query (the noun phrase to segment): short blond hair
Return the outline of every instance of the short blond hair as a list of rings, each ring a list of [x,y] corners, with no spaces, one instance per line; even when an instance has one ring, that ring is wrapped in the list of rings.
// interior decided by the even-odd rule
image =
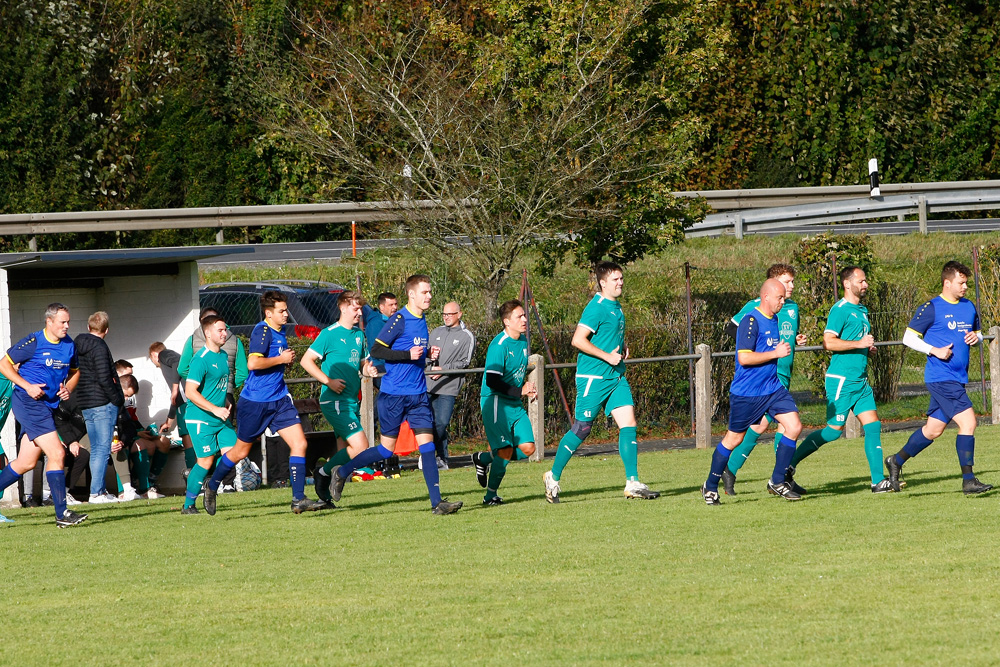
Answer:
[[[109,327],[109,315],[104,311],[97,311],[88,318],[88,327],[89,331],[99,333],[104,333],[108,331]]]

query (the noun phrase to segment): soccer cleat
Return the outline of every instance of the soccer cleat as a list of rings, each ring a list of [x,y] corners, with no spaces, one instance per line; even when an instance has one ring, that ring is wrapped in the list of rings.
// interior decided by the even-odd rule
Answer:
[[[119,501],[117,497],[107,493],[101,494],[90,494],[88,502],[91,504],[105,504],[118,503]]]
[[[25,496],[25,499],[22,504],[24,508],[33,508],[40,507],[40,504],[38,500],[32,496]]]
[[[779,496],[790,501],[797,501],[801,499],[801,496],[793,490],[791,486],[786,481],[775,485],[768,480],[767,489],[770,494]]]
[[[204,495],[203,502],[206,513],[213,517],[216,513],[217,509],[217,500],[218,490],[212,490],[206,483],[203,488]]]
[[[659,497],[660,493],[652,490],[644,483],[635,480],[627,482],[624,489],[624,496],[628,499],[655,499]]]
[[[884,479],[876,484],[871,485],[871,490],[873,494],[889,493],[895,491],[890,480],[888,479]]]
[[[79,514],[70,510],[65,510],[62,518],[56,518],[56,523],[57,527],[62,528],[78,525],[88,518],[86,514]]]
[[[330,479],[330,484],[329,488],[331,500],[335,502],[340,501],[344,487],[347,481],[347,478],[340,475],[340,467],[334,469],[333,474]]]
[[[973,479],[963,480],[962,490],[965,495],[976,495],[990,491],[994,487],[991,485],[982,483],[976,477],[971,478]]]
[[[789,466],[785,472],[784,481],[790,488],[794,492],[799,495],[804,495],[808,492],[796,483],[793,478],[795,473],[795,469],[794,466]]]
[[[432,513],[436,515],[445,515],[457,512],[463,505],[462,501],[456,502],[451,502],[446,499],[443,499],[433,508]]]
[[[322,506],[319,507],[318,510],[330,510],[337,509],[336,505],[332,501],[328,500],[322,500]]]
[[[477,480],[481,487],[486,488],[488,481],[488,477],[489,465],[481,462],[482,453],[477,452],[472,455],[472,462],[474,466]]]
[[[707,489],[707,484],[703,484],[701,491],[703,498],[707,505],[712,506],[721,505],[719,495],[717,491],[712,491]]]
[[[314,470],[314,487],[317,497],[324,502],[331,500],[331,494],[330,490],[331,480],[331,476],[324,472],[321,465]]]
[[[554,504],[559,503],[560,486],[559,481],[554,480],[551,470],[544,473],[543,478],[545,486],[545,494],[547,502]]]
[[[186,506],[182,508],[181,513],[183,515],[195,515],[200,514],[196,507],[192,505],[193,506]]]
[[[902,466],[896,462],[894,455],[889,455],[884,462],[889,474],[888,477],[894,492],[899,492],[901,487],[899,481]]]
[[[485,506],[499,506],[505,503],[500,496],[494,496],[490,498],[486,498],[481,502]]]
[[[303,497],[302,499],[291,501],[291,508],[294,514],[300,514],[306,511],[317,511],[324,508],[326,502],[322,501],[315,501],[307,497]]]
[[[728,468],[724,468],[722,475],[722,480],[725,494],[731,496],[735,496],[735,486],[736,476]]]
[[[46,496],[48,497],[43,497],[41,505],[44,506],[50,507],[54,506],[54,500],[50,497],[52,496]]]

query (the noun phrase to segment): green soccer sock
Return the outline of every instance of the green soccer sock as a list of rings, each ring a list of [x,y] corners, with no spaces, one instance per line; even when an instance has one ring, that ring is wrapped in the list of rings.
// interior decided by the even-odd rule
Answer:
[[[168,460],[168,453],[155,450],[153,454],[149,473],[154,479],[161,474]]]
[[[197,456],[195,451],[192,447],[184,449],[185,464],[186,468],[190,470],[193,469],[196,464],[197,460]]]
[[[559,444],[551,472],[554,480],[559,481],[564,468],[572,456],[583,441],[574,432],[570,431],[564,435]]]
[[[195,505],[196,498],[201,491],[204,481],[209,474],[209,470],[200,466],[196,463],[192,469],[188,477],[184,507],[191,507]]]
[[[727,467],[731,473],[736,474],[744,464],[756,445],[761,434],[757,433],[750,428],[745,434],[743,440],[733,451],[728,462]]]
[[[338,451],[321,467],[323,471],[327,476],[332,475],[332,471],[336,468],[349,462],[351,458],[348,448],[345,448]]]
[[[638,481],[637,464],[637,450],[636,427],[622,427],[619,432],[619,452],[624,465],[627,481]]]
[[[488,466],[499,457],[495,457],[492,451],[488,450],[479,454],[479,460],[481,464]]]
[[[824,444],[837,440],[843,433],[828,426],[823,429],[811,432],[798,446],[793,457],[791,465],[795,467],[804,459],[815,452]]]
[[[873,485],[878,483],[885,479],[883,464],[883,451],[881,445],[881,422],[877,420],[863,426],[864,436],[864,445],[865,455],[869,465],[872,483]]]
[[[149,486],[150,459],[145,449],[140,449],[139,451],[132,454],[134,473],[133,475],[135,484],[136,491],[141,494],[148,492]]]
[[[778,448],[780,444],[781,440],[785,435],[779,430],[774,437],[774,451],[777,453]]]
[[[508,461],[499,457],[494,457],[490,467],[488,478],[486,493],[484,499],[488,500],[496,496],[500,485],[506,472]]]

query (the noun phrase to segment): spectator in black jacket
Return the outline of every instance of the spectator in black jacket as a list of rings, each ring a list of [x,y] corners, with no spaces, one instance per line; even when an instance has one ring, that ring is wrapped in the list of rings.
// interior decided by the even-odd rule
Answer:
[[[80,379],[76,391],[77,404],[83,413],[91,446],[90,455],[91,483],[89,503],[107,503],[118,502],[118,497],[107,492],[105,485],[105,473],[111,452],[112,441],[120,409],[124,404],[124,398],[117,374],[114,369],[114,359],[104,339],[109,329],[109,318],[105,311],[97,311],[88,320],[89,332],[76,337]],[[139,496],[129,481],[124,487],[123,499],[135,500]]]

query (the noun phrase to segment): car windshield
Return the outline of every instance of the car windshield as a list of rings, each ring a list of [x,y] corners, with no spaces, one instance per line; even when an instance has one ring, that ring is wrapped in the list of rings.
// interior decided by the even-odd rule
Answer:
[[[299,293],[299,298],[302,303],[314,317],[323,327],[331,325],[339,319],[339,310],[337,307],[337,300],[338,294],[333,294],[328,291],[314,291],[316,292]]]

